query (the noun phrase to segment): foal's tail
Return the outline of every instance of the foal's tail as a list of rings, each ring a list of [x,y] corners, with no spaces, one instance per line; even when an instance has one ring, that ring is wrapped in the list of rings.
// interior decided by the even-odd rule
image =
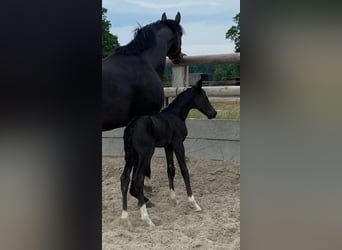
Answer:
[[[139,159],[138,154],[135,149],[133,145],[133,134],[135,123],[135,122],[138,118],[139,117],[134,117],[127,126],[124,131],[124,144],[125,158],[126,164],[127,164],[133,168],[133,174],[137,169],[138,161]],[[144,168],[144,175],[150,178],[151,173],[150,166],[148,168]]]

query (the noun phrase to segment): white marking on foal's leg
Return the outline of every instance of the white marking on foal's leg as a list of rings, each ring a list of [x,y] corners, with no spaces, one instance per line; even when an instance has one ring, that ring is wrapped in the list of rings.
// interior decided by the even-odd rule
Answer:
[[[170,199],[175,200],[176,199],[176,195],[173,189],[170,189]]]
[[[152,186],[151,183],[151,179],[149,177],[145,176],[144,183],[145,186]]]
[[[144,191],[150,193],[152,193],[152,186],[150,178],[149,178],[146,176],[144,180]]]
[[[132,225],[128,218],[128,212],[124,210],[123,209],[121,218],[124,223],[126,223],[123,225],[129,226],[127,227],[132,228]]]
[[[128,217],[128,212],[124,210],[123,209],[121,218],[123,219],[127,219]]]
[[[141,214],[141,218],[142,220],[147,222],[149,226],[154,226],[152,227],[156,226],[154,224],[149,217],[146,207],[146,206],[144,203],[143,206],[141,206],[140,210]]]
[[[176,195],[174,190],[172,189],[170,189],[170,200],[176,204],[180,203],[179,202],[176,198]]]
[[[188,196],[188,201],[191,203],[195,210],[196,211],[201,211],[202,210],[195,200],[193,196],[193,195],[189,197]]]

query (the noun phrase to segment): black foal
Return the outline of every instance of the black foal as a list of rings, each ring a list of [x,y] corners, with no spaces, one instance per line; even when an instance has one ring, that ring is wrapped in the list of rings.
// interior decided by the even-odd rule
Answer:
[[[122,216],[123,220],[128,218],[127,207],[127,195],[130,178],[130,174],[133,167],[133,172],[130,193],[139,200],[138,204],[141,212],[141,219],[146,221],[150,226],[154,226],[147,213],[146,204],[148,200],[143,194],[144,176],[150,177],[150,164],[152,156],[156,147],[164,147],[167,160],[167,172],[169,181],[170,193],[170,198],[175,200],[174,183],[175,169],[173,159],[173,151],[178,161],[185,184],[189,202],[191,203],[196,211],[201,211],[200,207],[196,202],[193,196],[190,181],[188,169],[186,165],[184,147],[183,143],[187,135],[187,130],[185,120],[188,114],[191,109],[197,109],[211,119],[215,117],[217,113],[210,103],[205,92],[202,88],[202,82],[200,79],[195,86],[190,88],[178,95],[174,101],[166,108],[158,114],[151,116],[143,116],[133,119],[126,128],[124,132],[124,137],[125,159],[126,162],[124,170],[121,176],[121,186],[123,206]]]

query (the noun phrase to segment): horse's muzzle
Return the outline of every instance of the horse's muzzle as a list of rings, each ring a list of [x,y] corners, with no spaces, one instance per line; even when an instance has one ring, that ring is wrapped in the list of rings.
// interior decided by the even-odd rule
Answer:
[[[169,56],[169,58],[172,62],[174,64],[180,64],[180,61],[181,63],[183,57],[185,54],[181,52],[176,55],[174,56]]]
[[[208,119],[212,119],[216,117],[217,113],[217,112],[215,109],[214,111],[209,113],[208,118]]]
[[[181,58],[174,58],[176,59],[172,59],[172,63],[175,64],[180,64]]]

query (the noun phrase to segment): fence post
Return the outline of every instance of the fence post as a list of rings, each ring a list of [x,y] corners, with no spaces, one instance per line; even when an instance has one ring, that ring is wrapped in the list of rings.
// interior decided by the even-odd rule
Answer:
[[[172,65],[172,82],[171,80],[172,87],[188,87],[189,83],[189,66],[187,65],[180,66]],[[166,106],[170,103],[169,98],[165,98],[165,100],[164,105]]]
[[[183,66],[172,66],[172,86],[175,87],[188,87],[189,79],[189,66],[185,65]]]

